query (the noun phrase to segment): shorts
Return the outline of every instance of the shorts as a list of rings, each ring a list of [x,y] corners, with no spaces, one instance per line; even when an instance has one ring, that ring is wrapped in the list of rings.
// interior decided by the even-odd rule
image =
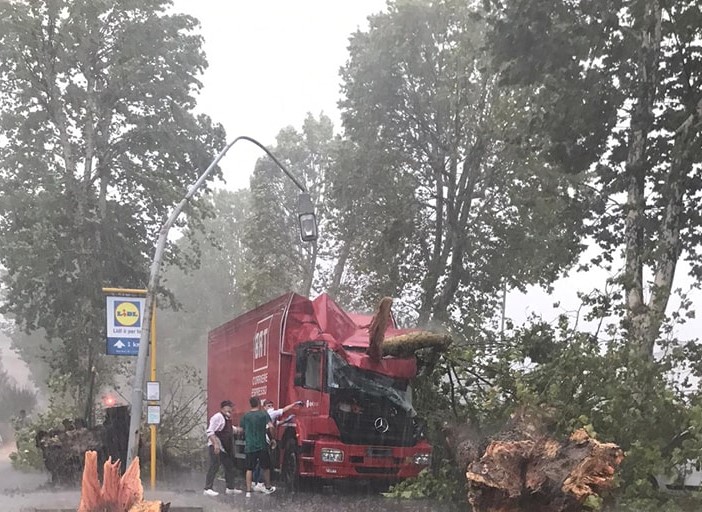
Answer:
[[[253,471],[256,467],[257,462],[259,463],[262,470],[266,470],[271,468],[271,461],[269,453],[267,449],[256,451],[257,452],[246,453],[246,470],[250,470]]]

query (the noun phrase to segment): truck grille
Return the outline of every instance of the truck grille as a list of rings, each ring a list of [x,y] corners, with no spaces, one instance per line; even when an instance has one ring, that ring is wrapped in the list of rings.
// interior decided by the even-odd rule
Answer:
[[[414,446],[416,442],[414,431],[414,425],[410,418],[395,418],[386,420],[388,424],[387,431],[378,431],[375,426],[377,418],[357,415],[352,415],[356,417],[340,414],[334,417],[335,420],[341,434],[342,442],[349,444],[364,444],[380,446]]]

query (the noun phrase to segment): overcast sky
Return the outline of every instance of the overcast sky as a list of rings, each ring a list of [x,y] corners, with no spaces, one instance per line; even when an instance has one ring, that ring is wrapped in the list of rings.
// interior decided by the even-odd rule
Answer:
[[[276,134],[283,128],[290,125],[300,128],[308,111],[317,116],[322,111],[330,116],[339,129],[339,117],[336,105],[340,97],[339,69],[346,62],[348,38],[354,30],[367,28],[367,15],[385,10],[385,0],[253,0],[174,0],[174,10],[192,15],[200,20],[209,66],[204,76],[204,87],[199,102],[199,108],[225,127],[229,140],[241,135],[248,135],[267,145],[273,145]],[[247,187],[255,162],[261,155],[261,151],[244,140],[233,147],[221,164],[228,188],[234,189]]]

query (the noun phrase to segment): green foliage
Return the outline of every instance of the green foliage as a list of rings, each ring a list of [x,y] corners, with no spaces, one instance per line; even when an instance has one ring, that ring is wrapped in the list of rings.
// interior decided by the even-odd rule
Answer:
[[[351,35],[349,61],[342,70],[344,98],[340,104],[350,154],[360,162],[343,162],[338,168],[340,186],[332,188],[332,200],[347,219],[335,226],[345,236],[351,235],[347,280],[355,284],[355,297],[345,299],[354,303],[374,303],[380,295],[403,296],[406,309],[422,324],[432,319],[445,323],[459,316],[479,330],[483,319],[491,317],[496,293],[506,284],[521,288],[532,283],[549,284],[581,251],[580,241],[588,198],[570,177],[556,173],[521,138],[528,126],[512,113],[523,106],[522,94],[502,94],[483,48],[486,25],[468,2],[445,0],[436,2],[393,2],[386,12],[370,17],[370,30]]]
[[[538,0],[517,0],[499,3],[489,14],[491,28],[487,39],[494,66],[499,70],[503,92],[526,93],[527,102],[519,115],[527,122],[535,151],[557,171],[584,176],[586,186],[596,192],[587,231],[602,250],[591,262],[610,270],[619,270],[615,255],[623,249],[624,265],[616,280],[622,290],[626,315],[622,325],[628,333],[628,341],[652,358],[665,318],[678,260],[687,259],[698,282],[701,276],[699,194],[702,187],[702,123],[702,51],[698,43],[702,35],[702,12],[696,2],[634,2]],[[650,285],[643,276],[650,275]]]
[[[258,161],[250,182],[251,206],[247,220],[243,241],[247,256],[246,272],[242,275],[241,285],[248,309],[257,306],[276,296],[291,290],[308,296],[311,292],[318,263],[319,250],[318,243],[301,243],[296,211],[299,191],[292,181],[267,157],[263,157]],[[334,145],[333,125],[330,119],[323,114],[316,118],[308,114],[300,132],[291,126],[281,130],[276,138],[276,146],[270,149],[276,156],[308,189],[315,203],[316,214],[320,230],[324,229],[326,214],[326,199],[327,175],[333,163],[331,151]]]
[[[412,499],[429,498],[441,501],[465,501],[466,495],[465,477],[447,460],[442,460],[437,470],[424,469],[416,478],[403,481],[391,487],[389,491],[382,494],[389,498]]]
[[[95,390],[112,376],[115,368],[104,353],[102,286],[143,287],[155,236],[166,213],[210,160],[213,149],[222,145],[225,133],[205,115],[194,116],[195,96],[201,86],[197,76],[207,67],[195,18],[167,13],[169,1],[151,0],[145,2],[37,0],[29,2],[2,2],[0,6],[0,127],[3,143],[0,147],[0,239],[5,299],[2,308],[24,331],[43,329],[52,344],[46,355],[53,374],[67,376],[65,383],[89,419]],[[187,220],[196,226],[204,213],[196,200]],[[169,251],[172,261],[181,261],[176,251]]]
[[[579,427],[586,429],[590,435],[604,442],[615,442],[624,449],[626,456],[618,474],[617,502],[634,510],[639,506],[652,510],[659,506],[678,511],[676,501],[658,493],[652,485],[652,476],[667,473],[675,466],[688,461],[698,461],[702,450],[702,398],[694,383],[698,375],[700,355],[694,343],[682,345],[674,343],[654,361],[629,347],[623,339],[611,338],[606,341],[579,330],[563,315],[553,325],[535,317],[526,325],[506,330],[503,337],[497,338],[487,330],[467,343],[457,337],[457,343],[442,357],[434,371],[416,380],[414,388],[414,403],[420,416],[428,420],[428,437],[433,446],[435,459],[451,458],[451,452],[445,450],[446,424],[469,424],[477,438],[489,437],[503,427],[512,412],[525,406],[538,415],[550,434],[562,440]],[[404,483],[394,495],[416,496],[428,492],[429,480]],[[464,482],[464,467],[449,473],[444,478]],[[602,496],[609,502],[612,496]]]
[[[697,512],[702,506],[702,499],[694,493],[690,493],[682,496],[658,496],[654,498],[648,497],[635,497],[627,500],[623,500],[610,508],[604,509],[608,512]]]
[[[22,471],[40,471],[45,469],[44,462],[41,450],[37,447],[35,441],[37,433],[42,430],[47,431],[57,428],[62,428],[62,421],[67,418],[71,419],[78,417],[83,413],[76,408],[68,405],[65,402],[52,400],[47,412],[38,414],[34,420],[28,422],[26,426],[17,430],[16,435],[17,451],[10,454],[10,458],[13,468]]]

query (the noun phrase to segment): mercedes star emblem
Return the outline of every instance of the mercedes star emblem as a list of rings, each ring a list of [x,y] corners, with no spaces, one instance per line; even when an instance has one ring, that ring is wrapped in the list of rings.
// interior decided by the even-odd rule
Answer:
[[[382,433],[386,433],[389,429],[389,425],[388,421],[384,418],[383,417],[379,417],[375,420],[374,425],[374,427],[377,432]]]

